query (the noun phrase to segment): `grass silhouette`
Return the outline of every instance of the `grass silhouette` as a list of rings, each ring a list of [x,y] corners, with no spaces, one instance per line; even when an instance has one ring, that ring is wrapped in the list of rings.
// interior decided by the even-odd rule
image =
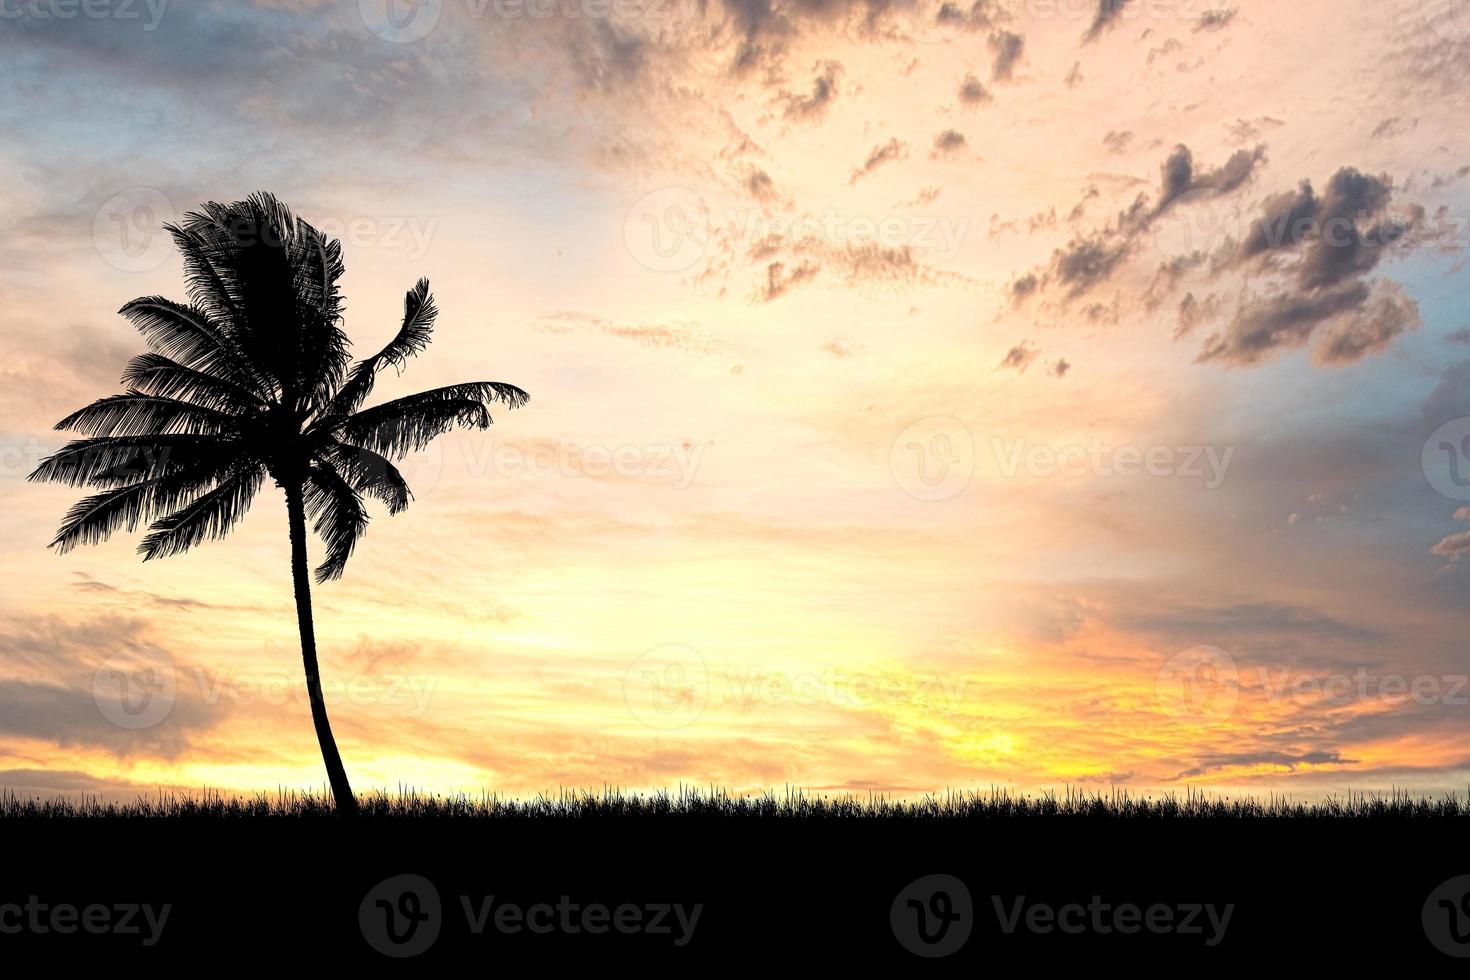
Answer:
[[[1216,797],[1189,790],[1186,795],[1134,796],[1123,791],[1014,794],[1007,791],[955,792],[909,800],[870,797],[812,795],[799,791],[742,796],[723,791],[682,788],[671,792],[573,791],[522,799],[485,794],[434,795],[408,790],[359,796],[361,817],[384,822],[482,822],[489,823],[703,821],[746,823],[811,822],[941,824],[1021,822],[1094,823],[1316,821],[1470,821],[1470,798],[1451,793],[1434,799],[1394,790],[1388,793],[1354,792],[1309,803],[1280,797]],[[128,802],[104,801],[95,797],[23,797],[10,790],[0,790],[0,821],[217,821],[224,822],[329,820],[336,816],[331,795],[289,791],[241,797],[206,791],[197,796],[165,793]]]

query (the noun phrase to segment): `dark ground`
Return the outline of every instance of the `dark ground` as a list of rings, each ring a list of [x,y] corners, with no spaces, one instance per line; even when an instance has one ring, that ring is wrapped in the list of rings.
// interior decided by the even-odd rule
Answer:
[[[89,817],[0,814],[7,856],[0,882],[0,929],[0,951],[120,963],[144,961],[298,969],[311,963],[391,966],[383,951],[423,950],[401,964],[416,968],[469,961],[491,969],[506,965],[727,966],[737,971],[844,965],[993,969],[1010,964],[1152,966],[1172,972],[1198,966],[1361,969],[1383,962],[1456,968],[1434,943],[1470,956],[1470,878],[1428,901],[1438,885],[1470,871],[1470,816],[1404,809],[1349,815],[1189,815],[1078,809],[864,816],[709,808],[701,812],[596,811],[519,816],[368,814],[350,822],[326,815]],[[1025,917],[1046,928],[1045,912],[1027,912],[1011,934],[1000,924],[1024,895],[1024,907],[1080,905],[1066,920],[1075,931],[1029,929]],[[127,906],[171,906],[161,930]],[[918,908],[924,908],[933,945],[918,939]],[[933,874],[960,880],[971,900],[952,881],[906,887]],[[491,895],[494,901],[483,932],[471,925]],[[551,931],[537,934],[513,916],[517,909]],[[683,906],[687,922],[700,905],[692,930],[664,906]],[[76,906],[76,931],[61,935],[69,920],[62,906]],[[928,959],[915,954],[952,948],[950,956]]]

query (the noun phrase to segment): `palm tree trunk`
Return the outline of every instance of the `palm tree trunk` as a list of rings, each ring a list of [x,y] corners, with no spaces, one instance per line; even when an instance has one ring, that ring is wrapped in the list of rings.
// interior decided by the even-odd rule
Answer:
[[[329,722],[321,687],[312,612],[303,493],[299,482],[284,486],[287,500],[292,560],[292,571],[306,682],[314,725],[327,771],[333,797],[339,814],[351,814],[357,811],[358,803],[352,792]]]

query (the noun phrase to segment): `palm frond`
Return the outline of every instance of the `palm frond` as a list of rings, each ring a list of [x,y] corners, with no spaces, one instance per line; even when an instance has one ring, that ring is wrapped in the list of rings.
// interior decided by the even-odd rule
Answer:
[[[242,519],[266,474],[261,466],[248,466],[240,469],[219,482],[215,487],[174,512],[154,522],[138,549],[145,561],[179,554],[206,540],[222,538]]]
[[[69,509],[50,547],[66,553],[79,544],[98,544],[120,527],[133,531],[142,520],[152,520],[183,505],[218,479],[231,465],[230,461],[222,461],[215,466],[197,465],[164,475],[146,478],[125,486],[86,497]]]
[[[161,296],[148,296],[136,299],[123,306],[119,312],[131,322],[157,352],[188,367],[209,373],[250,389],[262,397],[268,397],[258,373],[235,345],[223,325],[214,321],[200,308],[176,303]]]
[[[268,404],[247,388],[224,379],[180,364],[160,354],[149,352],[137,356],[128,362],[122,375],[122,383],[152,395],[182,399],[204,407],[226,412],[237,413],[264,408]]]
[[[438,311],[429,290],[429,281],[425,278],[406,294],[404,316],[399,332],[381,351],[355,365],[346,383],[333,398],[328,411],[334,415],[346,416],[356,411],[372,389],[377,373],[390,364],[402,371],[407,359],[427,348]]]
[[[386,505],[390,515],[397,514],[407,507],[413,496],[403,476],[394,464],[383,456],[361,447],[334,442],[320,452],[321,458],[340,474],[345,481],[358,493],[375,497]]]
[[[295,233],[288,245],[288,262],[293,271],[293,281],[300,327],[299,336],[298,386],[302,407],[314,413],[322,409],[342,383],[350,357],[348,339],[339,325],[343,308],[338,282],[345,272],[340,244],[304,220],[296,219],[294,227]]]
[[[123,394],[105,397],[71,414],[56,424],[56,430],[73,429],[94,436],[131,436],[185,434],[228,434],[238,431],[238,420],[229,414],[176,399],[130,390]]]
[[[121,437],[101,437],[73,440],[43,460],[27,478],[30,482],[54,482],[74,486],[120,486],[134,481],[163,475],[183,468],[237,455],[243,449],[238,442],[210,435],[181,434],[177,435]]]
[[[388,457],[400,457],[407,452],[421,449],[434,438],[458,425],[485,430],[493,422],[488,409],[489,404],[498,401],[513,409],[525,404],[529,397],[524,391],[512,385],[496,382],[473,382],[429,390],[380,404],[358,412],[341,423],[340,432],[344,441],[363,446]]]
[[[333,468],[317,463],[310,468],[304,487],[304,500],[307,513],[315,519],[314,528],[326,547],[326,556],[314,573],[318,583],[340,578],[359,538],[365,533],[369,518],[360,495]]]
[[[294,284],[300,306],[318,311],[325,320],[335,321],[340,318],[342,311],[339,281],[345,273],[340,241],[328,238],[325,234],[305,220],[297,219],[295,223],[296,233],[290,244],[289,262],[295,273]]]
[[[147,479],[119,489],[106,491],[82,498],[67,511],[55,536],[48,546],[64,554],[79,544],[93,545],[105,540],[116,528],[126,526],[129,531],[135,528],[147,509],[150,495],[162,478]]]
[[[233,240],[226,229],[215,226],[207,216],[194,213],[186,216],[186,226],[165,224],[183,260],[186,290],[194,306],[205,311],[212,320],[236,334],[241,326],[232,285],[228,279],[231,275],[229,257],[232,251]]]

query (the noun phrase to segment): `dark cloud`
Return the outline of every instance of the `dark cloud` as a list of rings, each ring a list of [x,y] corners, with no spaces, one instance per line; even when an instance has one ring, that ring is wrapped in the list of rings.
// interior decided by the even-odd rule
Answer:
[[[1248,183],[1254,177],[1257,168],[1266,161],[1266,146],[1260,145],[1249,151],[1243,149],[1236,152],[1220,167],[1197,178],[1194,184],[1194,189],[1208,189],[1220,194],[1228,194]]]
[[[1400,117],[1391,117],[1382,121],[1376,126],[1371,134],[1372,139],[1390,139],[1412,131],[1417,128],[1418,120],[1406,120]]]
[[[1018,278],[1006,288],[1014,303],[1020,303],[1036,292],[1040,285],[1040,281],[1037,275],[1033,273],[1029,273]]]
[[[1061,358],[1050,367],[1049,372],[1053,377],[1061,379],[1066,377],[1070,370],[1072,365],[1065,358]]]
[[[935,21],[936,25],[967,31],[989,30],[997,24],[1002,16],[997,0],[976,0],[967,7],[953,2],[944,2],[937,11]]]
[[[871,173],[883,165],[906,158],[908,154],[908,144],[895,138],[890,138],[886,143],[876,146],[872,149],[862,165],[852,171],[849,183],[854,184],[861,178]]]
[[[789,270],[784,262],[777,261],[769,264],[767,268],[767,279],[760,296],[766,303],[785,295],[792,287],[814,279],[820,270],[820,267],[810,263],[803,263]]]
[[[1130,131],[1118,131],[1114,130],[1108,132],[1103,139],[1104,146],[1111,153],[1120,154],[1126,151],[1132,143],[1135,137],[1134,133]]]
[[[13,674],[0,679],[0,734],[62,745],[99,748],[121,756],[149,755],[175,759],[189,749],[191,735],[212,728],[224,718],[224,707],[208,703],[186,669],[165,651],[147,641],[143,622],[131,617],[101,617],[79,623],[54,618],[13,616],[0,634],[0,662]],[[131,678],[147,678],[138,689],[166,699],[167,712],[146,726],[128,727],[115,723],[107,713],[135,716],[124,704],[124,684],[132,684]],[[106,675],[101,672],[105,666],[117,669]]]
[[[779,69],[790,46],[806,31],[813,29],[851,27],[858,37],[880,40],[891,35],[896,24],[902,30],[904,15],[915,8],[895,0],[799,0],[779,4],[770,0],[717,0],[713,4],[701,1],[698,8],[701,13],[712,10],[715,18],[722,20],[722,27],[709,41],[734,35],[736,51],[730,68],[734,74],[745,75],[755,71]],[[967,10],[947,3],[936,15],[936,22],[966,30],[990,27],[992,16],[998,16],[995,0],[980,0]]]
[[[731,67],[732,72],[738,75],[752,71],[768,59],[780,57],[784,52],[785,37],[793,31],[792,25],[783,13],[778,12],[772,0],[720,0],[719,5],[725,13],[731,28],[740,38]]]
[[[1313,359],[1325,366],[1346,365],[1385,348],[1399,335],[1418,326],[1420,319],[1417,305],[1396,285],[1387,283],[1375,287],[1357,280],[1328,288],[1295,292],[1280,292],[1263,299],[1252,299],[1242,304],[1228,326],[1207,339],[1197,357],[1200,362],[1218,361],[1235,366],[1256,365],[1280,352],[1303,347],[1318,329],[1325,327]]]
[[[769,214],[774,210],[790,208],[792,204],[790,197],[781,193],[770,174],[762,168],[747,165],[744,169],[744,174],[741,183],[746,192],[761,205],[762,210]]]
[[[1470,175],[1470,165],[1463,165],[1454,172],[1447,174],[1440,174],[1435,176],[1432,182],[1431,187],[1435,189],[1440,189],[1458,181]]]
[[[754,298],[762,303],[778,299],[797,287],[813,283],[820,277],[832,277],[850,287],[902,287],[916,283],[936,283],[957,277],[936,271],[922,262],[908,246],[887,247],[874,243],[834,242],[811,238],[795,240],[774,240],[761,243],[751,254],[768,258],[764,267],[764,278]]]
[[[1162,189],[1157,210],[1163,211],[1178,197],[1192,189],[1194,178],[1192,153],[1187,146],[1179,145],[1162,166]]]
[[[992,98],[982,82],[972,73],[966,75],[962,81],[958,93],[961,103],[968,106],[974,106],[986,103]]]
[[[1015,67],[1023,55],[1024,47],[1024,39],[1021,35],[1005,30],[999,30],[989,35],[988,44],[994,57],[991,80],[999,82],[1012,80]]]
[[[1239,12],[1233,8],[1219,8],[1205,11],[1194,26],[1193,31],[1197,33],[1202,31],[1211,32],[1221,30],[1230,24]]]
[[[995,239],[1006,233],[1012,233],[1024,228],[1029,235],[1034,235],[1040,232],[1057,229],[1059,219],[1056,209],[1052,207],[1043,212],[1035,213],[1021,220],[1001,220],[999,214],[992,214],[987,234],[990,238]]]
[[[1029,366],[1034,362],[1039,353],[1028,341],[1024,341],[1009,350],[998,366],[998,369],[1006,369],[1015,370],[1019,373],[1024,373]]]
[[[933,277],[908,246],[887,247],[872,242],[860,244],[849,243],[837,248],[829,249],[830,261],[841,270],[848,283],[893,284],[920,281],[933,281]]]
[[[818,73],[813,82],[811,92],[806,95],[784,92],[780,98],[785,104],[782,118],[807,122],[820,121],[838,95],[838,80],[842,72],[842,64],[829,59],[813,66]]]
[[[1268,198],[1263,206],[1261,217],[1252,223],[1236,255],[1241,260],[1249,260],[1280,248],[1290,247],[1294,241],[1304,237],[1310,230],[1319,211],[1319,204],[1310,181],[1303,181],[1297,191],[1278,194]]]
[[[1146,195],[1139,195],[1127,209],[1119,213],[1114,224],[1102,230],[1077,235],[1064,247],[1054,252],[1047,280],[1063,288],[1072,300],[1108,281],[1133,256],[1152,229],[1156,221],[1186,196],[1208,198],[1231,194],[1249,182],[1265,159],[1265,147],[1238,151],[1220,167],[1200,172],[1188,147],[1181,145],[1162,163],[1159,193],[1152,204]],[[1117,134],[1109,134],[1114,143],[1123,142]],[[1073,210],[1073,218],[1081,217],[1081,208]]]
[[[1194,156],[1186,145],[1178,145],[1160,169],[1163,180],[1163,189],[1158,196],[1157,212],[1161,212],[1172,204],[1179,195],[1186,194],[1194,188]]]
[[[1370,302],[1352,317],[1330,325],[1325,331],[1314,353],[1315,362],[1327,366],[1346,365],[1386,349],[1397,337],[1418,327],[1421,321],[1418,305],[1395,283],[1385,282],[1378,285]]]
[[[1389,249],[1407,233],[1405,224],[1392,220],[1381,220],[1392,198],[1392,189],[1387,176],[1374,177],[1346,167],[1333,177],[1323,198],[1318,201],[1307,227],[1298,237],[1287,242],[1287,247],[1305,245],[1306,253],[1301,263],[1299,281],[1305,288],[1320,288],[1363,275],[1375,268]]]
[[[1230,323],[1206,340],[1198,359],[1236,365],[1256,364],[1278,352],[1302,347],[1321,329],[1313,360],[1322,365],[1345,365],[1386,348],[1400,334],[1417,328],[1421,320],[1417,305],[1395,283],[1370,281],[1371,274],[1423,221],[1423,209],[1411,206],[1401,218],[1389,213],[1394,192],[1387,175],[1372,176],[1352,168],[1341,168],[1330,181],[1320,196],[1308,180],[1296,190],[1269,198],[1243,238],[1232,264],[1234,270],[1252,272],[1260,276],[1285,278],[1273,292],[1244,298]]]
[[[1196,360],[1234,366],[1256,365],[1282,352],[1313,344],[1313,362],[1323,366],[1348,365],[1380,351],[1421,322],[1417,304],[1396,284],[1371,278],[1389,254],[1434,239],[1423,234],[1426,214],[1418,204],[1393,210],[1393,187],[1387,175],[1372,175],[1344,166],[1320,193],[1306,180],[1296,190],[1270,196],[1240,236],[1230,235],[1209,250],[1174,257],[1160,267],[1154,286],[1172,290],[1185,272],[1205,272],[1207,283],[1219,277],[1245,275],[1247,285],[1228,308],[1220,291],[1192,291],[1179,301],[1176,337],[1190,336],[1207,322],[1226,321],[1203,341]],[[1076,236],[1054,254],[1046,275],[1034,289],[1010,293],[1014,303],[1055,284],[1069,300],[1077,299],[1110,280],[1136,253],[1170,209],[1233,194],[1253,181],[1266,158],[1265,146],[1239,150],[1217,168],[1201,171],[1188,147],[1179,145],[1161,166],[1160,189],[1153,202],[1141,194],[1108,228]],[[1151,288],[1147,303],[1155,306],[1163,299]]]
[[[1242,306],[1226,329],[1210,338],[1198,355],[1201,362],[1221,360],[1238,365],[1256,364],[1283,348],[1295,348],[1304,345],[1314,330],[1324,322],[1352,312],[1368,300],[1370,290],[1366,285],[1358,283],[1341,288],[1314,293],[1281,293],[1262,300],[1254,300]]]
[[[1096,235],[1091,237],[1075,239],[1064,248],[1053,254],[1052,273],[1058,283],[1066,289],[1070,297],[1078,297],[1110,278],[1132,251],[1133,240],[1127,236],[1109,235]]]
[[[793,218],[787,231],[774,231],[748,243],[734,226],[712,228],[712,245],[695,280],[701,282],[717,282],[744,268],[756,278],[748,298],[756,302],[768,302],[782,297],[798,287],[829,279],[849,287],[883,290],[906,288],[918,284],[970,285],[973,281],[961,274],[937,268],[927,259],[930,252],[926,246],[885,245],[859,230],[849,237],[835,232],[814,215],[809,213]]]
[[[921,188],[913,200],[900,203],[899,207],[926,207],[936,201],[941,195],[943,190],[942,186],[932,185]]]
[[[1093,23],[1084,37],[1084,44],[1093,41],[1104,32],[1114,25],[1131,0],[1099,0]]]
[[[1149,49],[1147,62],[1150,66],[1157,60],[1182,50],[1184,46],[1178,38],[1169,38],[1161,47]],[[1182,64],[1180,70],[1184,70]]]
[[[748,177],[746,183],[747,189],[756,200],[764,201],[769,200],[776,195],[774,183],[771,177],[763,170],[756,169]]]
[[[1248,183],[1266,158],[1266,147],[1258,146],[1253,150],[1239,150],[1219,168],[1202,173],[1196,171],[1192,151],[1184,145],[1179,145],[1161,167],[1161,190],[1155,214],[1163,214],[1183,196],[1195,192],[1208,192],[1221,195],[1229,194]]]
[[[12,680],[0,682],[0,734],[50,742],[63,746],[83,746],[103,748],[122,756],[144,755],[176,758],[188,748],[188,730],[208,727],[215,721],[194,702],[176,702],[164,721],[138,730],[120,727],[103,715],[89,687],[74,688],[50,684]]]
[[[963,134],[953,129],[948,129],[935,136],[931,153],[931,158],[938,159],[950,158],[964,151],[967,146],[967,139]]]
[[[1268,116],[1264,116],[1253,120],[1248,120],[1240,118],[1231,126],[1230,133],[1232,141],[1237,144],[1249,143],[1258,141],[1264,132],[1280,128],[1285,125],[1284,121]]]
[[[1195,293],[1190,292],[1179,302],[1177,324],[1175,335],[1176,339],[1189,335],[1202,323],[1215,320],[1221,309],[1221,302],[1218,296],[1210,295],[1201,300]]]
[[[1104,325],[1115,326],[1120,322],[1121,312],[1121,296],[1115,295],[1111,303],[1093,302],[1081,308],[1080,314],[1089,323],[1100,326]]]

